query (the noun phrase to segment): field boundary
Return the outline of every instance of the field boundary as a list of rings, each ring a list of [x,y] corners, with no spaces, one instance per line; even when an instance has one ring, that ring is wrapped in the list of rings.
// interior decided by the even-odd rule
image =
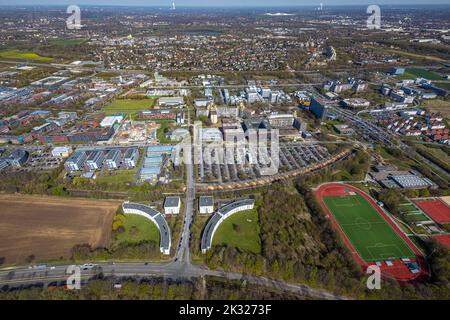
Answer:
[[[336,188],[331,193],[335,192],[330,196],[341,196],[344,194],[338,189],[344,189],[358,193],[369,202],[371,206],[375,209],[401,239],[406,242],[406,243],[416,256],[417,262],[420,266],[420,272],[416,274],[401,275],[394,273],[396,272],[389,273],[389,269],[381,274],[386,277],[393,278],[401,282],[406,282],[419,279],[427,275],[426,265],[424,255],[417,247],[399,228],[376,203],[371,197],[361,190],[349,185],[340,183],[327,183],[319,186],[315,191],[315,196],[321,207],[331,220],[334,226],[338,231],[342,240],[346,246],[351,252],[356,262],[365,270],[368,266],[374,264],[365,261],[356,249],[345,232],[344,231],[339,223],[325,204],[323,200],[325,191],[329,188]]]

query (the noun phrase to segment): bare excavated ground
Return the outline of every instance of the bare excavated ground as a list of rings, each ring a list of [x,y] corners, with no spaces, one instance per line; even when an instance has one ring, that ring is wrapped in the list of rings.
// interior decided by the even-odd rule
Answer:
[[[5,258],[4,264],[24,263],[32,254],[38,261],[70,257],[70,251],[74,245],[87,243],[94,247],[105,247],[109,246],[111,235],[111,228],[112,220],[120,203],[116,201],[81,199],[69,199],[57,197],[53,197],[0,194],[0,258]]]

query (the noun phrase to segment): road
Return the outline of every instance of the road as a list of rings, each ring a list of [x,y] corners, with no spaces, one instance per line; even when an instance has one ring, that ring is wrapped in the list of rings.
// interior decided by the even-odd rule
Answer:
[[[349,298],[331,293],[325,290],[312,288],[306,285],[298,284],[292,284],[264,277],[253,276],[240,273],[226,272],[218,270],[210,270],[204,267],[195,266],[186,261],[183,263],[174,262],[157,264],[131,263],[109,264],[99,264],[93,269],[82,271],[82,279],[87,280],[93,277],[100,272],[105,276],[142,278],[155,277],[162,277],[166,279],[179,280],[186,280],[208,276],[213,276],[240,281],[244,283],[269,287],[319,299],[338,300],[345,300]],[[0,285],[16,286],[38,284],[46,286],[51,283],[57,281],[66,281],[68,276],[66,272],[68,265],[51,267],[37,269],[20,268],[12,270],[8,270],[0,271]]]
[[[396,145],[392,142],[397,138],[394,134],[383,128],[381,128],[375,124],[360,117],[356,114],[348,110],[343,109],[336,106],[335,105],[334,109],[336,113],[347,121],[351,123],[356,127],[360,129],[366,135],[376,141],[378,141],[392,147],[396,147]],[[407,156],[411,158],[413,161],[419,161],[415,159],[420,159],[420,161],[427,164],[431,168],[434,173],[444,179],[450,179],[450,174],[442,168],[437,165],[424,157],[417,152],[411,147],[402,141],[400,140],[398,147],[405,152]]]
[[[192,265],[190,249],[191,224],[193,220],[194,210],[195,190],[193,153],[191,149],[185,162],[186,168],[187,183],[184,221],[180,240],[173,261],[162,263],[98,263],[94,269],[82,270],[82,278],[86,280],[101,272],[106,276],[125,277],[161,277],[178,280],[197,278],[208,276],[213,276],[240,281],[252,284],[270,287],[320,299],[345,299],[347,298],[319,289],[315,289],[305,285],[291,284],[273,279],[217,270],[211,270],[204,266]],[[26,266],[22,267],[0,269],[0,286],[16,287],[23,285],[41,284],[46,285],[55,281],[66,281],[68,276],[66,272],[68,265],[44,266],[32,268]]]
[[[189,152],[189,157],[185,164],[186,168],[187,183],[186,184],[187,187],[186,192],[185,214],[183,227],[180,240],[180,243],[176,253],[175,263],[180,263],[184,265],[191,265],[190,248],[189,249],[190,239],[191,234],[190,231],[191,225],[193,221],[194,208],[195,190],[194,177],[192,149],[190,147],[189,150],[185,149],[184,152]]]

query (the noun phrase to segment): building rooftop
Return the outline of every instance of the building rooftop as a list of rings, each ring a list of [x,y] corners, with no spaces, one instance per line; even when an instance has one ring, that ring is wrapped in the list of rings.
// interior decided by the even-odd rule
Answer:
[[[141,211],[148,215],[154,222],[156,222],[158,228],[160,232],[160,247],[165,250],[170,250],[171,243],[171,239],[170,230],[166,221],[164,217],[159,212],[152,208],[148,206],[140,204],[134,203],[127,203],[126,201],[123,205],[124,210],[128,209]]]
[[[213,206],[213,197],[211,196],[200,196],[199,199],[199,204],[201,207],[206,206]]]
[[[178,208],[180,205],[180,197],[176,196],[165,197],[164,207],[167,208]]]

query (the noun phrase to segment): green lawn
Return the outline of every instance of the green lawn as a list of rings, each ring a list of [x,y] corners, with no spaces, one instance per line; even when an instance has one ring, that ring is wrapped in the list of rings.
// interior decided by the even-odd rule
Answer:
[[[261,245],[259,236],[260,229],[257,209],[245,211],[236,213],[225,220],[222,223],[219,227],[214,236],[212,245],[218,245],[225,244],[229,246],[238,248],[244,251],[256,253],[261,253]]]
[[[370,262],[390,259],[411,258],[415,257],[414,253],[405,242],[391,227],[369,202],[362,196],[356,193],[356,195],[333,197],[324,197],[323,200],[327,207],[336,219],[342,229],[358,253],[366,262]]]
[[[13,60],[15,59],[20,60],[29,60],[39,62],[49,62],[53,60],[53,59],[48,57],[44,57],[32,52],[17,50],[0,50],[0,59],[4,59]]]
[[[408,68],[407,70],[406,68],[406,73],[413,76],[414,77],[418,77],[425,78],[429,80],[443,80],[443,77],[438,74],[435,73],[435,72],[423,69],[417,68]]]
[[[155,224],[151,221],[141,216],[132,214],[130,215],[125,215],[126,221],[124,226],[125,230],[123,233],[117,235],[114,240],[114,245],[118,245],[120,243],[138,243],[142,241],[155,241],[159,246],[160,238],[160,234],[158,229]]]
[[[96,179],[98,183],[109,183],[113,184],[134,182],[135,174],[136,174],[135,170],[117,170],[112,172],[97,176],[97,179]]]
[[[429,218],[418,208],[413,204],[409,202],[405,202],[401,204],[400,203],[399,208],[400,212],[405,215],[406,220],[413,223],[417,222],[426,221],[430,221],[430,218]]]
[[[130,100],[126,99],[122,100],[119,99],[114,101],[110,104],[104,107],[103,107],[101,111],[106,113],[106,115],[111,115],[121,113],[132,115],[137,115],[138,112],[151,109],[155,106],[156,100],[154,99]]]
[[[166,131],[167,131],[174,128],[173,123],[174,125],[174,121],[172,120],[156,120],[160,125],[160,126],[157,131],[157,137],[159,141],[160,144],[170,144],[174,142],[172,141],[166,137]]]
[[[52,44],[60,46],[69,46],[78,45],[86,42],[88,40],[85,38],[78,38],[74,39],[64,38],[60,38],[58,39],[51,39],[49,42]]]

